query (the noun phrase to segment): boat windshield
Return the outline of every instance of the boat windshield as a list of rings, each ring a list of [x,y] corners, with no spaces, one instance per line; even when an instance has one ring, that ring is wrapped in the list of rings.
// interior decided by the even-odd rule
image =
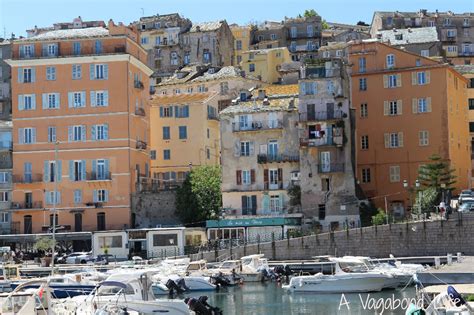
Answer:
[[[97,295],[103,296],[110,295],[115,295],[121,291],[123,293],[128,295],[133,294],[134,294],[134,291],[132,287],[128,284],[126,284],[124,288],[117,286],[103,286],[99,287],[98,292],[97,290]]]
[[[340,268],[345,272],[364,272],[368,271],[369,268],[364,264],[361,262],[339,262]]]
[[[228,262],[224,262],[221,266],[222,269],[230,269],[238,267],[238,266],[237,262],[233,261],[226,261]]]
[[[205,265],[203,264],[190,264],[187,268],[188,271],[191,271],[204,269]]]

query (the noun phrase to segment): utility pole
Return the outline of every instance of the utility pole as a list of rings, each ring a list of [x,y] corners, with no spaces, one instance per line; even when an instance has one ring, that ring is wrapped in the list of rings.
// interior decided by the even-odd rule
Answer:
[[[53,216],[52,225],[53,225],[52,230],[52,237],[53,241],[52,250],[52,259],[51,264],[52,268],[51,271],[51,275],[54,275],[54,261],[55,257],[56,233],[56,211],[56,207],[58,196],[57,186],[58,180],[58,147],[59,141],[55,141],[55,153],[54,174],[54,193],[53,208],[52,212]]]
[[[386,221],[387,226],[389,224],[388,211],[388,207],[387,196],[384,196],[385,204]]]

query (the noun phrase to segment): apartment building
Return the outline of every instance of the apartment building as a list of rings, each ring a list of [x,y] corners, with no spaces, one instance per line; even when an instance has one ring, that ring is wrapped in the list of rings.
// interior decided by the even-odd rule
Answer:
[[[356,177],[367,197],[372,198],[376,205],[384,208],[385,197],[390,211],[399,216],[404,216],[407,209],[413,201],[404,185],[405,180],[409,188],[413,188],[421,165],[428,163],[430,155],[437,154],[453,168],[456,178],[455,193],[469,186],[471,170],[470,145],[466,88],[467,80],[446,64],[442,63],[377,42],[369,41],[352,44],[349,48],[349,62],[352,66],[351,76],[352,84],[352,105],[356,111]]]
[[[352,136],[354,127],[351,120],[350,99],[350,80],[341,58],[320,59],[318,62],[304,65],[299,83],[299,124],[301,201],[302,206],[305,217],[310,219],[310,223],[317,225],[324,230],[335,230],[345,227],[357,227],[360,223],[359,210],[359,202],[355,195],[355,190],[353,142]]]
[[[286,86],[268,86],[253,94],[244,94],[230,106],[220,112],[221,124],[222,166],[222,182],[223,206],[230,216],[283,216],[293,213],[299,213],[299,207],[292,207],[287,190],[293,185],[298,183],[299,175],[299,147],[297,138],[298,132],[297,124],[298,120],[298,88],[296,84]]]
[[[327,22],[328,28],[322,30],[321,35],[321,47],[329,43],[334,42],[348,42],[352,40],[361,40],[370,38],[369,30],[369,26],[358,25],[354,25],[337,23]]]
[[[240,26],[236,24],[232,24],[230,27],[232,34],[234,38],[234,47],[233,45],[234,52],[233,59],[231,64],[235,66],[239,66],[242,61],[242,52],[250,50],[250,45],[252,41],[253,35],[256,29],[254,26],[248,25],[244,26]]]
[[[306,59],[311,59],[315,57],[317,53],[317,49],[321,46],[322,24],[321,16],[317,15],[316,16],[300,18],[286,18],[283,23],[288,31],[288,35],[287,39],[288,47],[291,53],[292,60],[297,61],[303,61]]]
[[[256,29],[252,35],[252,46],[258,45],[260,49],[266,48],[287,47],[287,42],[288,32],[286,27],[282,22],[272,21],[265,21],[257,26],[256,25]]]
[[[30,234],[50,231],[53,224],[52,208],[57,210],[57,223],[62,231],[91,231],[111,229],[121,229],[131,224],[130,194],[135,191],[139,178],[149,176],[149,150],[147,144],[149,137],[149,111],[147,105],[149,94],[149,77],[153,72],[146,66],[147,52],[138,43],[138,33],[135,28],[113,23],[111,19],[106,27],[74,27],[47,31],[31,37],[13,41],[12,58],[6,61],[12,68],[13,132],[13,162],[12,233]]]
[[[373,17],[370,32],[372,38],[376,38],[378,32],[382,30],[415,28],[426,27],[436,27],[442,50],[441,53],[446,60],[454,64],[467,64],[474,63],[474,17],[473,13],[454,13],[450,11],[446,12],[431,12],[424,9],[415,12],[385,12],[375,11]]]
[[[282,79],[279,70],[282,64],[291,62],[291,55],[286,47],[244,51],[242,54],[242,62],[239,64],[245,73],[257,78],[262,81],[270,84],[281,83]]]

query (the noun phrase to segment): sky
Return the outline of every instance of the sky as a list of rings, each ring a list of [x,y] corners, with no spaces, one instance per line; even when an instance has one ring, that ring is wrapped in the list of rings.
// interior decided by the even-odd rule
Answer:
[[[269,20],[282,20],[285,16],[293,17],[307,9],[315,9],[326,21],[354,24],[361,20],[370,24],[374,11],[416,11],[422,9],[459,12],[474,12],[474,0],[399,0],[395,1],[383,0],[249,0],[235,1],[231,0],[0,0],[0,37],[14,33],[17,37],[26,35],[25,30],[30,28],[49,26],[57,22],[70,22],[75,17],[80,16],[85,20],[102,20],[107,21],[111,18],[116,22],[130,23],[144,16],[177,12],[195,22],[213,21],[225,19],[229,24],[234,23],[245,24],[249,22]]]

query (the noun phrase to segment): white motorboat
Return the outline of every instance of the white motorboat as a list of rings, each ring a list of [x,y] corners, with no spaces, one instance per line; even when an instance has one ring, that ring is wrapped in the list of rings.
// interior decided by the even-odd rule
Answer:
[[[138,314],[148,314],[165,313],[171,315],[187,315],[191,314],[189,308],[183,301],[177,300],[155,300],[151,287],[152,282],[150,278],[149,271],[144,270],[140,270],[135,272],[121,273],[117,273],[110,276],[107,280],[100,283],[94,291],[90,295],[84,296],[80,296],[64,299],[59,303],[53,304],[53,310],[54,314],[63,315],[74,315],[115,314],[121,312],[135,312]],[[96,313],[99,309],[100,313]]]
[[[48,310],[50,309],[52,299],[48,285],[48,280],[44,279],[28,281],[18,286],[11,292],[7,294],[6,293],[0,294],[0,314],[5,315],[45,315],[50,314]],[[35,289],[27,289],[28,286],[34,286],[34,285],[39,287]]]
[[[185,276],[175,275],[163,276],[158,274],[152,277],[153,283],[152,288],[154,295],[162,295],[169,294],[170,290],[175,291],[181,292],[204,291],[209,291],[216,290],[217,286],[211,282],[211,278],[203,276]]]
[[[307,292],[330,293],[350,293],[373,292],[377,292],[382,290],[388,282],[393,280],[393,276],[378,272],[357,272],[344,268],[344,271],[341,267],[339,261],[335,260],[336,271],[334,275],[325,275],[321,273],[310,276],[298,276],[291,278],[289,285],[281,286],[291,292]]]

